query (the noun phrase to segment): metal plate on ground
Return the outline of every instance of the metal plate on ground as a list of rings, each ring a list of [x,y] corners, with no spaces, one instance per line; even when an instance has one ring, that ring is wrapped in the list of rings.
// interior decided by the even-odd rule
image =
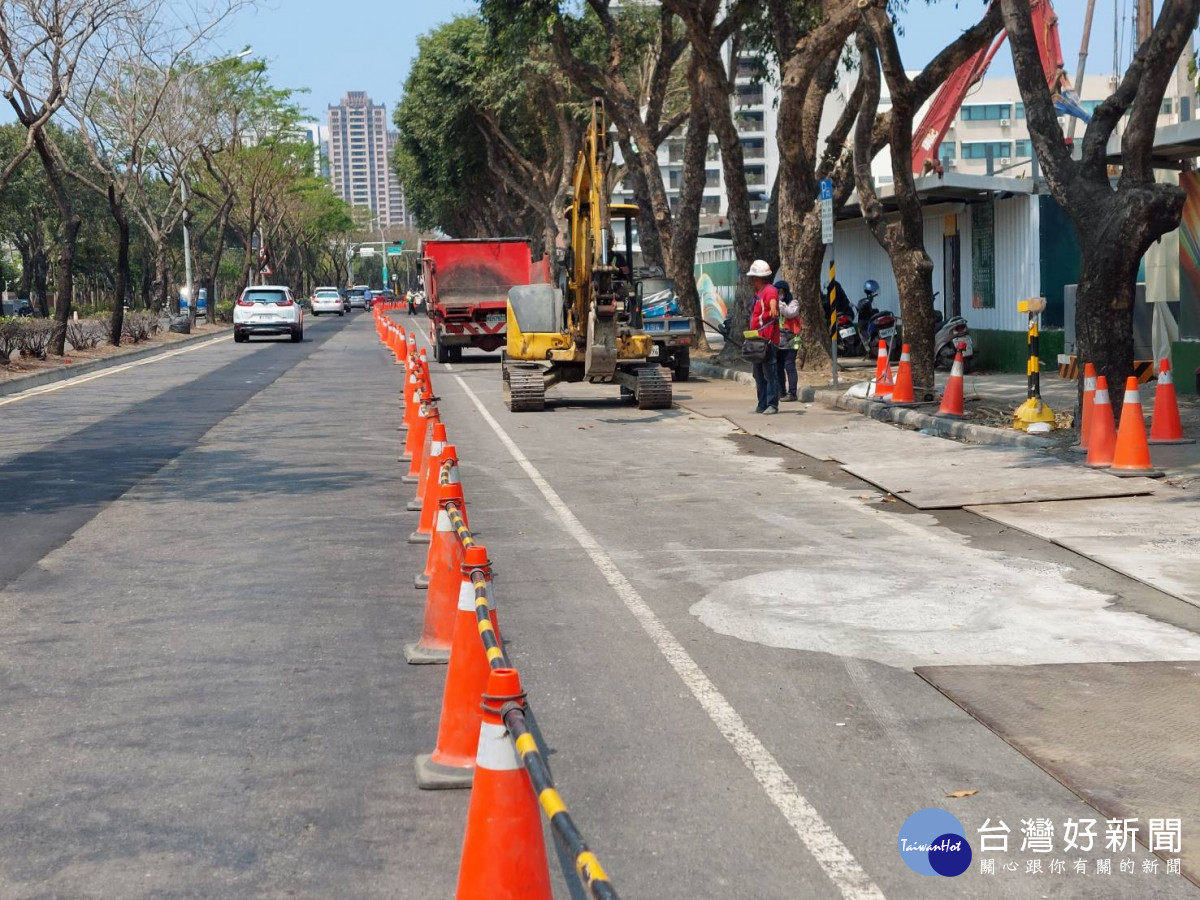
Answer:
[[[878,462],[852,462],[842,468],[921,509],[954,508],[971,505],[1026,503],[1036,501],[1118,497],[1152,493],[1155,487],[1151,479],[1139,478],[1123,479],[1042,457],[1027,451],[964,446],[957,458],[942,458],[934,462],[922,457],[910,457]]]
[[[1183,874],[1200,885],[1200,661],[1003,666],[942,666],[916,668],[915,672],[1108,818],[1138,818],[1138,841],[1149,846],[1149,818],[1181,818],[1181,853],[1158,852],[1162,858],[1181,858]],[[1096,824],[1097,839],[1103,847],[1104,822]]]
[[[1031,504],[971,506],[969,510],[996,522],[1053,542],[1095,562],[1194,605],[1200,606],[1200,499],[1197,495],[1163,490],[1149,497]]]

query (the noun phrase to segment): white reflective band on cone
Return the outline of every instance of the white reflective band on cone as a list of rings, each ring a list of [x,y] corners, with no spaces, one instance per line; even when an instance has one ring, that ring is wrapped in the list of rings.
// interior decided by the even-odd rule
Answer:
[[[432,441],[430,448],[430,454],[433,456],[437,456],[441,454],[445,446],[443,442],[439,441]]]
[[[448,484],[461,484],[459,472],[456,462],[455,465],[451,466],[448,477]]]
[[[1140,404],[1139,392],[1136,390],[1126,390],[1124,394],[1124,404]]]
[[[1158,383],[1168,385],[1173,384],[1173,380],[1171,370],[1167,369],[1159,373],[1158,379]]]
[[[475,587],[469,575],[464,575],[460,585],[460,589],[457,609],[460,611],[473,611],[476,607]],[[488,582],[486,588],[486,594],[490,608],[492,598],[491,595],[491,583]]]
[[[1097,389],[1094,398],[1094,405],[1098,405],[1102,404],[1107,405],[1111,403],[1107,389]]]
[[[521,769],[522,765],[504,726],[485,722],[481,726],[476,763],[477,768],[495,771],[508,771]]]
[[[439,508],[436,524],[436,531],[441,532],[450,532],[454,531],[450,518],[447,512],[444,508]]]
[[[902,352],[900,359],[900,361],[904,362],[906,361],[910,361],[910,355],[906,352]]]
[[[1085,377],[1084,382],[1084,391],[1086,392],[1090,391],[1094,392],[1096,389],[1096,377]]]
[[[956,358],[952,366],[951,377],[963,377],[963,364],[961,359]]]

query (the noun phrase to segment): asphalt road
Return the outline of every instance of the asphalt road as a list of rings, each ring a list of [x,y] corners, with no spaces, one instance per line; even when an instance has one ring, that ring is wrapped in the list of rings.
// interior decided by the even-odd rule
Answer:
[[[502,406],[496,356],[473,356],[434,373],[450,438],[459,449],[471,523],[495,564],[498,617],[561,792],[624,898],[1195,897],[1193,885],[1168,874],[1058,875],[1003,871],[1004,861],[1020,861],[1020,819],[1097,816],[1073,794],[914,675],[911,667],[940,660],[1050,662],[1078,647],[1103,655],[1109,635],[1133,626],[1130,612],[1101,610],[1094,585],[1044,550],[960,534],[933,518],[863,501],[864,487],[840,471],[683,408],[645,413],[614,401],[612,389],[568,387],[545,414],[510,415]],[[421,554],[403,540],[413,526],[396,462],[399,376],[367,316],[310,322],[305,344],[221,344],[0,408],[0,897],[443,897],[452,895],[467,796],[415,790],[411,758],[432,748],[444,669],[405,666],[400,647],[418,634],[423,596],[410,587]],[[951,809],[972,839],[987,819],[1007,821],[1013,837],[994,874],[931,879],[906,869],[895,848],[901,822],[927,806]],[[989,626],[947,620],[927,581],[949,558],[972,601],[1013,604]],[[1138,632],[1140,653],[1163,659],[1200,645],[1192,632],[1164,625]],[[570,861],[551,856],[557,895],[573,897]],[[1091,627],[1076,642],[1055,603]]]

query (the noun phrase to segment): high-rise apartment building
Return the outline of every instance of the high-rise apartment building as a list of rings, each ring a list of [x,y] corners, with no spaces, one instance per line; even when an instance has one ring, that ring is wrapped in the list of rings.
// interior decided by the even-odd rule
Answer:
[[[382,225],[411,225],[402,189],[390,167],[390,157],[397,136],[387,128],[386,106],[372,102],[365,91],[351,91],[346,94],[340,104],[328,106],[329,148],[329,162],[331,181],[335,192],[354,207],[368,207]]]

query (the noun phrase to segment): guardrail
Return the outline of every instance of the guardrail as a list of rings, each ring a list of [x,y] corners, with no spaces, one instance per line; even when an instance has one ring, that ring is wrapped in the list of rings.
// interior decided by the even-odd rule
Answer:
[[[409,509],[420,509],[420,522],[409,542],[429,542],[424,575],[418,575],[414,584],[427,587],[425,626],[409,662],[446,662],[448,669],[437,750],[417,761],[418,785],[427,788],[474,787],[459,875],[458,897],[464,898],[492,892],[497,877],[509,879],[529,896],[551,896],[540,822],[530,823],[525,810],[541,808],[556,836],[572,857],[581,886],[596,900],[618,900],[617,892],[574,821],[555,785],[527,721],[527,702],[517,674],[504,652],[491,595],[491,569],[486,553],[471,532],[457,472],[457,451],[446,442],[428,366],[403,328],[382,313],[398,305],[385,304],[375,310],[377,331],[405,372],[403,431],[407,431],[405,445],[410,481],[416,472],[417,493]],[[474,765],[464,764],[463,717],[478,723]],[[511,760],[496,752],[495,729],[503,729]],[[510,762],[519,764],[528,779],[513,781]],[[494,820],[508,816],[508,833],[496,831]],[[503,807],[476,810],[476,799]],[[479,638],[466,633],[469,621]],[[461,570],[456,584],[454,565]]]

